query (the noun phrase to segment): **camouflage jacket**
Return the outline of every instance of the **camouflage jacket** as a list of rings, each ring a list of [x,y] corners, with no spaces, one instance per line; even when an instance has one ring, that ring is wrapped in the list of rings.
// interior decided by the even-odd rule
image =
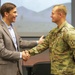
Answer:
[[[35,47],[29,50],[30,54],[33,55],[43,52],[43,51],[48,49],[49,47],[50,55],[51,69],[51,73],[55,75],[75,75],[75,63],[73,58],[75,57],[75,28],[71,25],[65,21],[59,28],[57,27],[50,31],[48,35],[46,37],[43,43],[38,45],[38,46]]]

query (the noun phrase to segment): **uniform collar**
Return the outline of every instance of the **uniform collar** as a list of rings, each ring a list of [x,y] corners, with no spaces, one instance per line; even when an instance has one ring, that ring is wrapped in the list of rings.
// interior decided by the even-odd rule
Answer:
[[[55,33],[59,32],[62,28],[66,25],[67,21],[64,21],[60,26],[60,27],[57,26],[55,30]]]

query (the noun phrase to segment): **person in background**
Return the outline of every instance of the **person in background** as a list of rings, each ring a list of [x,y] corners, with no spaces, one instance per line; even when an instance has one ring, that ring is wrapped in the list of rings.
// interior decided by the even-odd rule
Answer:
[[[50,31],[46,37],[45,38],[43,43],[38,45],[37,46],[33,48],[28,50],[28,51],[25,52],[28,53],[29,53],[31,57],[32,56],[38,54],[48,49],[49,48],[50,57],[51,69],[51,74],[56,75],[75,75],[75,64],[74,60],[75,56],[75,29],[72,25],[67,22],[66,17],[67,13],[67,9],[65,5],[61,4],[57,4],[59,5],[55,5],[52,10],[51,19],[52,17],[52,22],[56,23],[57,25],[57,27],[56,27]]]
[[[18,35],[16,30],[13,24],[11,23],[15,22],[17,16],[17,12],[16,5],[12,3],[4,3],[1,7],[0,9],[0,13],[2,17],[1,21],[0,22],[0,75],[22,75],[22,63],[21,59],[23,59],[25,62],[29,57],[29,55],[24,52],[26,51],[20,51],[20,48],[24,48],[23,49],[27,47],[30,48],[28,47],[33,47],[35,46],[39,43],[42,43],[44,39],[43,40],[43,36],[38,40],[38,43],[37,42],[37,41],[32,41],[22,40],[22,37],[21,39],[19,35]]]

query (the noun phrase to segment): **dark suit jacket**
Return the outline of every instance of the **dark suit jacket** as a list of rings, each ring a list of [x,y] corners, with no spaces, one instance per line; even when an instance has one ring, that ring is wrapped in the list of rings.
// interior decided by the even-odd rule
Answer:
[[[4,23],[5,22],[0,21],[0,75],[17,75],[18,66],[17,65],[19,62],[20,58],[20,54],[19,50],[20,52],[20,47],[23,48],[28,47],[32,47],[36,45],[36,42],[31,42],[33,41],[29,42],[31,41],[22,40],[18,35],[14,27],[13,27],[16,37],[18,49],[18,51],[16,51],[16,49],[10,34],[8,30],[8,29]],[[19,67],[20,71],[23,70],[21,68],[21,64],[19,64],[20,66],[19,65],[20,69]]]

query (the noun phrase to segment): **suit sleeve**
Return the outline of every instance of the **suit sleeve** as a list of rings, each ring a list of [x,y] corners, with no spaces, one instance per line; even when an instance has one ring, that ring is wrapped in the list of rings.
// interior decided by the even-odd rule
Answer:
[[[37,45],[37,42],[35,41],[31,41],[23,40],[21,37],[19,43],[20,44],[20,48],[29,48],[33,47]]]
[[[37,45],[37,42],[35,41],[30,41],[22,39],[18,34],[17,30],[14,26],[15,35],[16,33],[18,43],[20,48],[29,48],[33,47]]]

